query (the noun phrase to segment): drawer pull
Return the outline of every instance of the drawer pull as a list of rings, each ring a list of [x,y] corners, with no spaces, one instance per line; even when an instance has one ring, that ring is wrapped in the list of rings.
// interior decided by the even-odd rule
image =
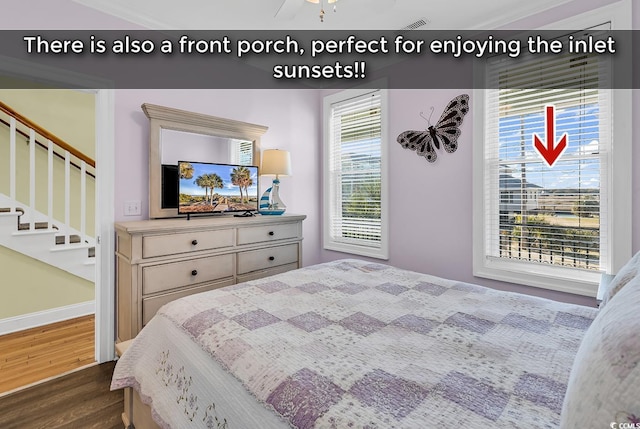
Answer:
[[[198,242],[195,238],[194,240],[192,240],[191,244],[195,246],[196,244],[197,246]]]
[[[274,261],[275,259],[275,257],[274,256],[270,256],[268,259],[271,261]]]
[[[270,236],[274,236],[275,235],[274,231],[269,231],[268,234]]]
[[[196,276],[198,274],[197,269],[196,271],[195,269],[191,271],[191,275],[194,276]]]

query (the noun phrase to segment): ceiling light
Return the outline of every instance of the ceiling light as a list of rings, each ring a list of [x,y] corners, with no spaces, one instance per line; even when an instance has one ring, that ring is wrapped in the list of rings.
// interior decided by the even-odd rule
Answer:
[[[305,0],[308,2],[316,4],[320,3],[320,12],[319,17],[321,22],[323,22],[325,13],[323,6],[324,1],[322,0]],[[326,0],[328,4],[336,3],[339,0]],[[333,9],[334,13],[336,11],[336,7],[334,4]]]

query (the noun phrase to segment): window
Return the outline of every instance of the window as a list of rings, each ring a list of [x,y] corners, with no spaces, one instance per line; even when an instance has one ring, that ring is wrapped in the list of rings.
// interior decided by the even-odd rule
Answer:
[[[324,104],[325,142],[324,159],[324,248],[339,251],[384,259],[388,259],[386,192],[387,185],[386,162],[387,139],[386,122],[386,92],[381,90],[348,90],[325,97]]]
[[[607,89],[612,67],[604,56],[585,55],[579,58],[560,56],[532,58],[515,66],[500,59],[487,60],[485,71],[489,87],[504,88],[476,91],[474,95],[475,114],[485,119],[475,123],[475,138],[479,143],[474,158],[474,275],[580,294],[595,296],[601,272],[614,272],[630,254],[630,210],[626,199],[630,199],[631,172],[629,159],[631,134],[624,121],[630,121],[630,98],[621,91]],[[568,134],[569,146],[550,168],[533,149],[533,132],[546,142],[545,105],[555,105],[555,142],[564,133]],[[558,87],[557,82],[571,82],[576,89],[542,89]],[[533,78],[536,85],[519,85]],[[535,87],[540,89],[512,89],[520,86]],[[604,82],[598,90],[593,83]],[[602,31],[600,26],[587,32]]]
[[[230,139],[229,143],[230,163],[238,165],[257,165],[258,161],[254,162],[253,157],[253,142],[251,141],[234,139]]]

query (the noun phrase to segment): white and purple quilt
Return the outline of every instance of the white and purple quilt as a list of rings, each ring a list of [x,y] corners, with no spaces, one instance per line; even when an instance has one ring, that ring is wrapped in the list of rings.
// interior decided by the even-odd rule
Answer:
[[[309,267],[180,299],[164,306],[139,335],[115,367],[112,388],[134,387],[153,410],[154,419],[163,427],[250,429],[283,428],[365,428],[369,429],[465,427],[482,428],[557,428],[571,367],[582,337],[597,313],[596,309],[499,291],[358,260],[343,260]]]

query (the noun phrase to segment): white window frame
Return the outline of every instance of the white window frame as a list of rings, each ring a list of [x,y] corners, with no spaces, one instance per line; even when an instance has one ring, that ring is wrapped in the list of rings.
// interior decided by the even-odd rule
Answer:
[[[486,90],[474,89],[473,106],[474,152],[473,157],[473,271],[475,276],[587,296],[595,297],[601,273],[562,267],[486,257],[485,248],[487,229],[485,223],[485,180],[488,173],[485,168],[485,140]],[[606,260],[601,261],[603,270],[608,274],[615,274],[630,257],[632,252],[631,234],[632,230],[631,216],[632,212],[632,171],[631,158],[632,136],[632,91],[612,89],[611,153],[606,177],[608,200],[607,206],[600,209],[607,210],[606,240],[609,252]],[[592,27],[609,20],[612,30],[628,30],[632,29],[631,16],[631,0],[624,0],[547,26],[541,29],[579,30]]]
[[[323,144],[323,249],[332,250],[357,255],[387,260],[389,258],[388,251],[389,246],[388,219],[388,94],[386,89],[349,89],[333,94],[324,97],[323,108],[324,139]],[[380,95],[381,115],[381,145],[380,149],[381,155],[381,238],[379,247],[372,247],[339,241],[332,238],[330,232],[330,227],[333,215],[331,211],[333,197],[330,184],[330,162],[331,116],[331,105],[337,103],[378,91]]]

